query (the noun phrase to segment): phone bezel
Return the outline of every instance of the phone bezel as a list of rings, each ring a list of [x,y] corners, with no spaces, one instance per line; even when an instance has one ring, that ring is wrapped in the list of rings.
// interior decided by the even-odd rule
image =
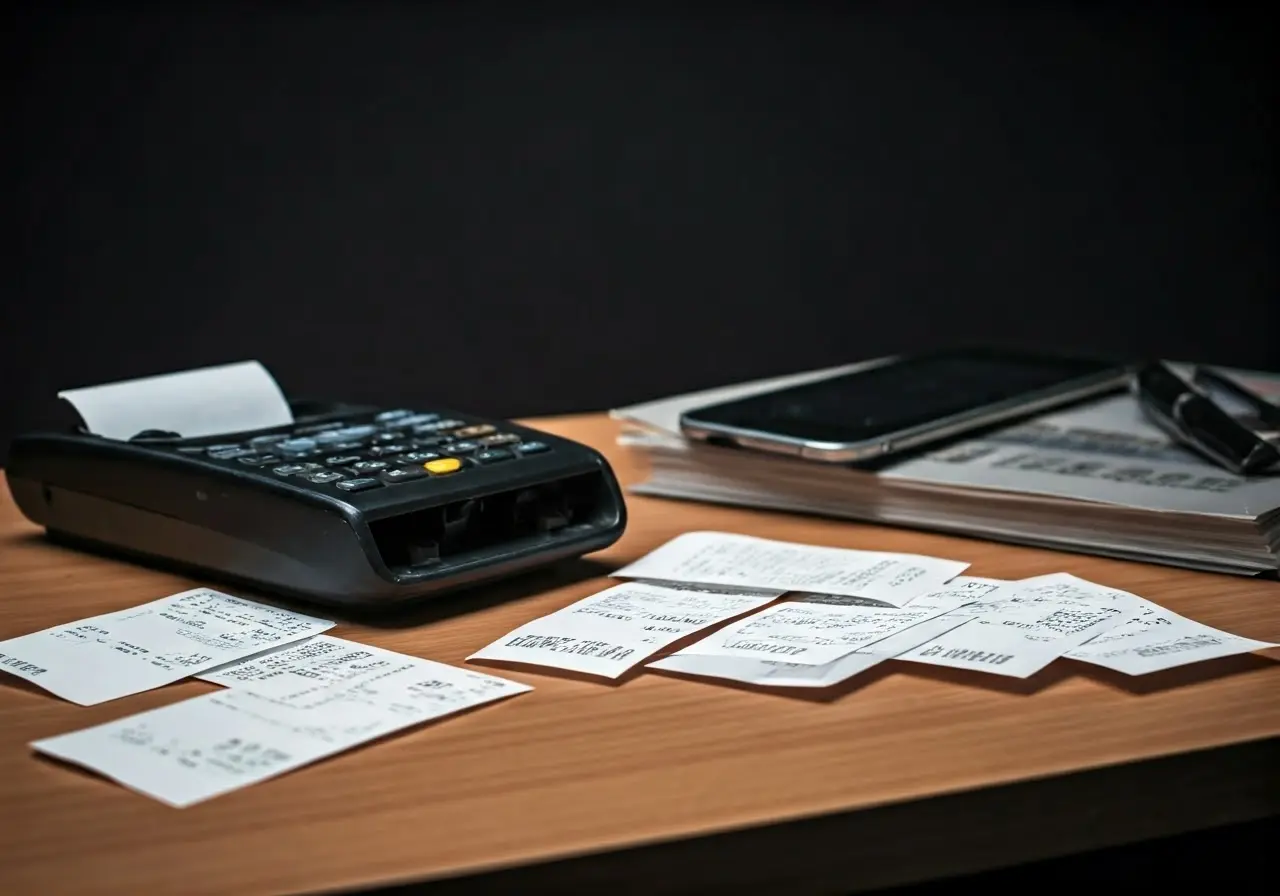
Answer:
[[[690,439],[707,442],[725,442],[742,447],[827,463],[845,463],[864,462],[911,450],[972,431],[1126,388],[1131,374],[1130,365],[1114,364],[1097,372],[1064,380],[1050,387],[1014,396],[996,403],[983,405],[923,423],[857,441],[837,442],[809,439],[769,431],[740,427],[699,418],[701,414],[723,405],[746,400],[741,398],[686,411],[680,415],[680,429]],[[887,365],[908,365],[927,356],[907,356],[890,358],[857,371],[833,374],[829,379],[852,378]],[[749,398],[784,392],[825,381],[818,379],[801,385],[757,393]],[[1006,357],[1013,363],[1026,358],[1027,354],[1007,353]]]

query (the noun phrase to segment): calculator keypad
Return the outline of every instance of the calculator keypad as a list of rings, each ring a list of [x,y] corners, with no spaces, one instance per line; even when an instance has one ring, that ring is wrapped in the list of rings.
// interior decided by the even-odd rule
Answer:
[[[176,449],[183,454],[201,454],[213,460],[231,463],[242,470],[253,470],[300,485],[353,493],[411,482],[466,474],[468,469],[511,461],[552,450],[546,442],[529,440],[501,429],[500,424],[466,420],[407,409],[396,409],[377,413],[370,422],[338,421],[296,427],[290,432],[258,436],[244,443],[225,443],[201,447],[185,445]]]

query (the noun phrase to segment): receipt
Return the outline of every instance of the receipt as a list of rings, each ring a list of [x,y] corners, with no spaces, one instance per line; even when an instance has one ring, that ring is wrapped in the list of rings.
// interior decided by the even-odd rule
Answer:
[[[175,432],[186,438],[241,432],[291,424],[294,419],[289,404],[271,374],[257,361],[229,364],[62,391],[57,394],[74,407],[90,432],[111,439],[126,440],[145,430],[157,430]]]
[[[982,601],[952,611],[952,617],[971,617],[969,622],[896,657],[901,660],[982,671],[1013,677],[1028,677],[1092,638],[1124,623],[1141,612],[1144,601],[1129,593],[1101,586],[1064,573],[1010,582],[987,595]]]
[[[279,775],[358,745],[447,714],[532,690],[527,685],[410,656],[399,655],[396,663],[348,680],[322,681],[284,695],[271,696],[241,687],[219,691],[97,726],[34,742],[35,751],[90,769],[133,790],[176,807],[185,807]]]
[[[965,570],[969,563],[925,556],[874,552],[796,544],[721,532],[695,532],[681,535],[612,575],[616,577],[809,592],[872,599],[898,608],[923,592],[934,590]]]
[[[321,633],[336,623],[199,588],[128,609],[69,623],[0,642],[0,669],[29,681],[66,700],[83,705],[91,705],[159,687],[251,655]]]
[[[1212,628],[1150,603],[1139,614],[1124,624],[1097,636],[1080,647],[1065,654],[1069,658],[1105,667],[1131,675],[1141,675],[1202,661],[1280,646],[1234,635]]]
[[[776,659],[803,665],[824,665],[918,623],[946,612],[955,605],[927,604],[901,609],[895,608],[837,605],[790,601],[766,609],[730,625],[697,643],[696,652],[703,656],[726,656],[757,659]]]
[[[402,665],[411,657],[389,650],[323,634],[304,641],[222,666],[197,676],[202,680],[231,688],[240,688],[273,697],[290,696],[303,689],[342,682],[350,683],[362,677],[374,675]]]
[[[722,591],[700,587],[638,582],[628,582],[591,596],[561,610],[525,624],[467,658],[524,663],[569,670],[608,678],[616,678],[655,652],[689,634],[760,607],[778,598],[783,591],[746,590]]]
[[[840,683],[906,651],[932,640],[969,621],[969,617],[949,612],[999,587],[1001,583],[959,576],[939,591],[915,599],[910,607],[922,619],[878,640],[872,641],[833,661],[817,665],[734,655],[707,655],[701,651],[709,638],[648,664],[652,668],[764,686],[823,688]],[[824,595],[814,595],[811,602],[826,603]]]

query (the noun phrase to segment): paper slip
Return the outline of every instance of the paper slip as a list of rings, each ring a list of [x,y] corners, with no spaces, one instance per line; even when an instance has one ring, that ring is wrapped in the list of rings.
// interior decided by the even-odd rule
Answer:
[[[615,577],[796,591],[869,598],[898,608],[919,594],[936,589],[965,570],[969,563],[924,556],[863,551],[797,544],[721,532],[694,532],[679,536],[614,574]]]
[[[371,674],[300,689],[286,696],[271,697],[245,689],[223,690],[108,723],[32,743],[35,751],[91,769],[133,790],[180,808],[262,781],[408,727],[472,707],[532,690],[527,685],[410,656],[398,655],[398,661]]]
[[[1146,674],[1193,663],[1280,646],[1230,634],[1199,623],[1153,604],[1148,604],[1141,614],[1124,624],[1094,638],[1082,646],[1066,654],[1068,658],[1106,667],[1130,675]]]
[[[400,653],[328,635],[319,635],[310,639],[214,669],[198,676],[202,680],[232,688],[240,688],[271,697],[288,697],[302,690],[338,683],[351,683],[360,678],[381,673],[404,665],[406,661],[416,659]]]
[[[229,364],[62,391],[57,394],[74,407],[90,432],[111,439],[126,440],[145,430],[172,431],[189,438],[255,430],[291,424],[294,420],[291,408],[274,378],[260,363],[255,361]]]
[[[1099,586],[1067,574],[1057,574],[1006,583],[978,603],[959,608],[950,615],[973,618],[966,624],[955,628],[933,640],[899,655],[897,659],[1026,678],[1095,636],[1121,625],[1141,611],[1142,600],[1128,593]]]
[[[932,640],[966,622],[970,618],[948,611],[996,588],[1000,583],[989,580],[959,577],[937,592],[916,599],[910,607],[924,619],[884,638],[867,644],[835,661],[818,665],[726,655],[707,655],[700,653],[705,640],[669,656],[650,663],[648,667],[694,675],[728,679],[750,684],[781,687],[828,687],[844,681],[906,651]]]
[[[254,654],[326,631],[336,623],[201,588],[187,591],[132,608],[65,624],[0,642],[0,669],[23,678],[72,703],[92,705],[159,687]]]
[[[901,609],[882,607],[848,606],[789,601],[766,609],[730,625],[697,643],[692,649],[702,656],[725,656],[756,659],[774,659],[804,665],[825,665],[859,649],[954,608],[955,604],[931,604]]]
[[[781,590],[722,592],[689,586],[628,582],[586,598],[566,608],[530,622],[468,657],[474,659],[529,663],[615,679],[663,647],[695,631],[758,608],[781,596]]]

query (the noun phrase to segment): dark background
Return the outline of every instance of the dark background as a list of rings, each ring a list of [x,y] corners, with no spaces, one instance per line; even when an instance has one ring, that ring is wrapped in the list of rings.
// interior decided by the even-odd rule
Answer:
[[[443,3],[45,4],[18,6],[5,29],[4,209],[8,233],[0,307],[0,443],[49,414],[57,389],[246,358],[262,359],[290,393],[400,404],[442,404],[498,416],[599,409],[686,389],[889,353],[972,341],[1280,368],[1276,206],[1276,31],[1262,4],[726,4],[701,13],[610,5]],[[1147,874],[1198,851],[1230,867],[1262,841],[1231,835],[1069,866],[1104,879]]]
[[[9,32],[4,211],[11,220],[0,312],[0,442],[44,419],[57,389],[246,358],[262,359],[291,394],[447,406],[498,416],[589,410],[738,379],[965,341],[1280,366],[1277,288],[1275,29],[1261,11],[1221,4],[728,4],[697,12],[609,5],[396,3],[102,4],[20,6]]]

